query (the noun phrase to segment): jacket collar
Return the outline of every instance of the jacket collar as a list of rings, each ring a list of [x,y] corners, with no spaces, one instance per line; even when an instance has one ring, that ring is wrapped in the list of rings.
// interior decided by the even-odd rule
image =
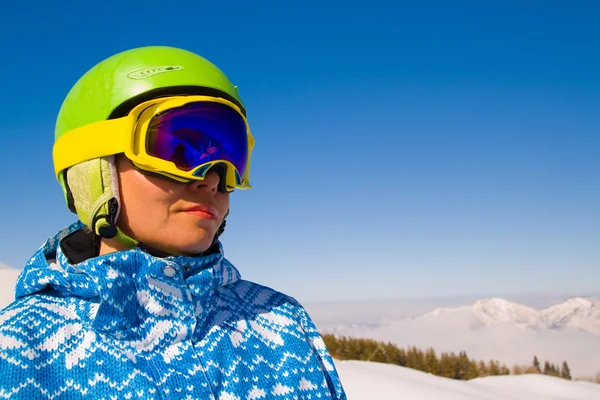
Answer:
[[[88,258],[84,260],[73,260],[73,254],[68,258],[64,250],[69,246],[61,246],[61,242],[71,235],[81,234],[84,225],[78,221],[47,240],[27,263],[18,280],[16,288],[16,297],[18,298],[49,290],[57,291],[64,295],[86,298],[98,297],[117,302],[124,294],[126,298],[131,295],[128,291],[142,288],[148,285],[149,279],[159,279],[185,286],[189,289],[192,296],[205,295],[220,287],[234,283],[241,278],[238,270],[224,258],[222,245],[218,241],[218,247],[214,253],[197,257],[176,256],[162,257],[151,255],[139,248]],[[86,253],[86,248],[79,248],[79,253]],[[88,254],[93,254],[93,250],[87,249]]]

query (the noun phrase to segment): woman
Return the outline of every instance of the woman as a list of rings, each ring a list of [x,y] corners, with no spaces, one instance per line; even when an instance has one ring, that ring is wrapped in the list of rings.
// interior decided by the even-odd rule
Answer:
[[[16,301],[0,313],[0,397],[23,398],[265,399],[346,398],[330,356],[306,311],[294,299],[264,286],[242,280],[237,269],[225,259],[219,237],[225,226],[231,191],[249,188],[249,160],[254,142],[245,117],[245,110],[236,88],[218,68],[197,54],[170,47],[145,47],[117,54],[96,65],[75,84],[63,103],[57,121],[53,154],[55,169],[69,208],[81,220],[49,239],[28,262],[17,283]]]

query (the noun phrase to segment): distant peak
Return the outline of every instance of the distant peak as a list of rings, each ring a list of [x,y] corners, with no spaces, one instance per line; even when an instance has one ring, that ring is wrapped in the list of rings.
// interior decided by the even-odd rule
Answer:
[[[489,298],[476,301],[469,306],[453,308],[440,308],[422,316],[430,318],[445,316],[450,317],[459,313],[470,315],[480,325],[489,325],[501,323],[509,323],[522,328],[543,329],[562,329],[568,327],[589,332],[600,336],[600,298],[579,296],[570,298],[561,303],[552,306],[543,310],[537,310],[527,306],[500,298]]]
[[[500,298],[489,298],[487,299],[479,300],[473,303],[473,309],[478,310],[496,308],[494,309],[510,310],[519,309],[528,312],[533,312],[537,311],[532,308],[523,305]]]
[[[479,300],[474,303],[475,305],[480,304],[504,305],[516,305],[516,303],[513,303],[505,299],[501,298],[486,298],[488,299],[483,299]]]
[[[594,299],[590,297],[572,297],[574,298],[570,298],[563,303],[566,304],[570,304],[588,306],[593,306],[594,302]]]
[[[549,307],[542,311],[558,309],[581,308],[581,307],[588,308],[594,307],[596,305],[600,306],[600,299],[591,297],[586,297],[580,296],[582,297],[573,297],[566,300],[562,302]]]

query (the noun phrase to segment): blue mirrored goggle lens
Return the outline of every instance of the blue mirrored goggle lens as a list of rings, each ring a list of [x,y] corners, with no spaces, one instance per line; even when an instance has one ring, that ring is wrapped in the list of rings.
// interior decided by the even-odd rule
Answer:
[[[243,178],[245,174],[248,158],[248,135],[245,122],[241,115],[234,109],[224,104],[213,102],[196,102],[187,104],[178,108],[168,110],[153,117],[149,125],[146,140],[146,150],[149,155],[172,162],[181,170],[187,172],[209,162],[222,160],[229,161]]]

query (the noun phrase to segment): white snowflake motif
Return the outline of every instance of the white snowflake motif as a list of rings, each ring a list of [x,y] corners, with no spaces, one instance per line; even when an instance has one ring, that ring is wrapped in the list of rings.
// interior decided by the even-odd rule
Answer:
[[[252,332],[257,333],[269,347],[275,347],[284,346],[285,342],[282,336],[279,332],[281,328],[295,324],[295,321],[280,314],[271,311],[260,315],[255,319],[251,320],[241,320],[236,323],[236,328],[230,335],[230,339],[234,347],[238,347],[250,337]]]

